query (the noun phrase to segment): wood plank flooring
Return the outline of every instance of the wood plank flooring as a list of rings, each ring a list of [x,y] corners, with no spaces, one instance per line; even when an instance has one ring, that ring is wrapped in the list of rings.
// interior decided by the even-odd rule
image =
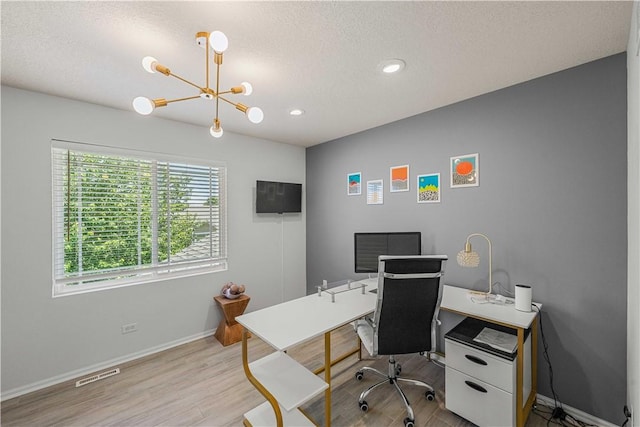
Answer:
[[[127,363],[120,366],[121,374],[76,388],[74,380],[5,401],[1,405],[1,426],[242,426],[243,414],[265,401],[247,380],[242,369],[240,343],[224,347],[212,336]],[[400,398],[392,387],[379,388],[368,397],[369,411],[365,414],[358,409],[357,400],[361,391],[378,379],[368,374],[361,382],[354,379],[358,366],[373,365],[386,372],[387,362],[385,358],[358,360],[356,356],[352,356],[332,368],[332,425],[336,427],[349,426],[402,426],[406,413]],[[436,401],[426,401],[421,389],[408,385],[402,386],[414,410],[417,426],[465,427],[472,424],[445,409],[444,394],[444,368],[428,362],[421,356],[412,355],[396,357],[402,365],[402,374],[408,377],[421,379],[433,385],[436,391]],[[321,367],[323,362],[323,339],[321,338],[289,351],[290,355],[311,370]],[[352,327],[346,326],[332,333],[332,344],[334,357],[353,347],[355,338]],[[324,425],[324,395],[306,404],[303,408],[319,425]],[[273,351],[257,337],[249,339],[249,361],[255,360]],[[526,427],[547,426],[547,420],[532,412]]]

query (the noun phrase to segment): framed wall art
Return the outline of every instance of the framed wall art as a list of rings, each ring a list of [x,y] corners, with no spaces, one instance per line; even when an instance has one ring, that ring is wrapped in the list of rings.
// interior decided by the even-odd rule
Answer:
[[[396,166],[390,168],[390,192],[398,192],[409,191],[409,165],[404,165],[402,166]]]
[[[347,173],[347,195],[361,195],[362,191],[361,184],[361,172],[356,172],[352,173]]]
[[[417,177],[417,203],[440,203],[440,173],[433,173],[435,174],[419,175]]]
[[[383,179],[377,180],[367,181],[367,204],[383,204]]]
[[[450,176],[451,188],[468,187],[472,187],[479,186],[479,153],[450,157]]]

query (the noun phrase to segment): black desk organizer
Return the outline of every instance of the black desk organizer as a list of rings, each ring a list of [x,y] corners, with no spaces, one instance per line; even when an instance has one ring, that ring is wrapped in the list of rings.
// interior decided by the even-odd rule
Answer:
[[[517,357],[517,349],[512,353],[499,350],[487,344],[474,341],[474,339],[485,327],[513,335],[517,335],[516,329],[511,328],[497,324],[492,323],[469,317],[467,317],[447,333],[445,335],[446,338],[483,351],[501,358],[512,361]],[[526,329],[524,340],[526,340],[530,332],[530,329]]]

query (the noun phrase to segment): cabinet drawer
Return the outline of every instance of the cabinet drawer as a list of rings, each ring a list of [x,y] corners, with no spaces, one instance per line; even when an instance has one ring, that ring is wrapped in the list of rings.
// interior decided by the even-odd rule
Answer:
[[[515,425],[515,395],[502,390],[452,368],[447,364],[445,371],[445,400],[447,409],[479,426],[503,427]],[[447,363],[450,358],[447,354]]]
[[[485,382],[501,389],[509,393],[513,393],[515,389],[516,375],[516,363],[514,362],[499,358],[484,352],[445,338],[445,348],[446,366],[467,374],[470,374],[478,380]]]

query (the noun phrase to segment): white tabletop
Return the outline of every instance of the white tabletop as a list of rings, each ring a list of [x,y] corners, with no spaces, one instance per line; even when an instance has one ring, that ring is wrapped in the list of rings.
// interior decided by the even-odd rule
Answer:
[[[529,328],[538,313],[534,311],[528,312],[519,311],[515,309],[515,304],[506,304],[502,305],[498,304],[473,302],[472,298],[480,301],[482,297],[470,295],[468,289],[449,285],[445,285],[443,289],[443,295],[441,303],[441,310],[448,310],[457,312],[472,317],[478,317],[492,321],[521,328]],[[535,303],[540,309],[542,304]]]
[[[377,284],[377,279],[369,279],[364,281],[367,285],[364,295],[359,287],[359,282],[351,283],[352,290],[335,295],[335,302],[332,302],[332,295],[323,292],[320,296],[316,293],[236,317],[236,321],[276,349],[283,351],[308,340],[314,338],[364,316],[374,311],[377,295],[368,291]]]
[[[236,321],[277,350],[283,351],[337,328],[373,312],[376,304],[376,294],[368,292],[377,287],[377,278],[373,278],[351,283],[352,290],[336,294],[334,303],[331,294],[323,292],[320,296],[316,293],[249,313],[236,317]],[[528,328],[536,316],[537,312],[522,312],[515,309],[514,304],[505,305],[473,303],[469,295],[468,289],[445,285],[440,309],[453,311],[465,315],[481,318],[515,327]],[[358,286],[362,283],[367,285],[363,294]],[[347,288],[345,286],[333,289]]]

